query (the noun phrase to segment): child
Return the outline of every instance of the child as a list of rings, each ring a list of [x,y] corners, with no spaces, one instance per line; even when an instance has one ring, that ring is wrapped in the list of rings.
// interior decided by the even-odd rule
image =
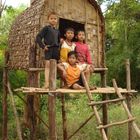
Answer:
[[[66,28],[65,31],[64,37],[66,38],[65,41],[64,40],[60,50],[60,62],[66,62],[67,60],[67,56],[70,51],[74,51],[75,50],[75,46],[76,46],[72,41],[72,40],[74,37],[74,29],[72,28]]]
[[[82,79],[80,77],[81,71],[83,71],[85,67],[86,66],[80,65],[78,65],[77,62],[77,56],[75,52],[76,51],[70,51],[68,54],[68,62],[63,62],[58,64],[58,68],[62,73],[62,78],[66,84],[68,88],[77,89],[82,89],[84,88],[83,85]],[[86,65],[85,63],[84,65]]]
[[[77,34],[76,39],[79,41],[75,42],[76,46],[76,49],[75,50],[77,54],[78,63],[82,65],[83,64],[88,64],[87,68],[86,69],[85,74],[88,84],[89,82],[90,76],[93,71],[93,67],[91,58],[88,45],[85,43],[85,32],[83,31],[78,31]],[[94,86],[93,90],[95,88]]]
[[[57,22],[58,22],[58,18],[56,14],[57,13],[52,12],[48,15],[48,19],[49,25],[44,27],[38,34],[36,38],[36,41],[39,45],[44,51],[45,55],[45,68],[46,66],[45,73],[45,88],[48,88],[49,86],[49,67],[50,63],[49,61],[50,59],[54,59],[59,60],[59,43],[60,37],[59,32],[56,28]]]

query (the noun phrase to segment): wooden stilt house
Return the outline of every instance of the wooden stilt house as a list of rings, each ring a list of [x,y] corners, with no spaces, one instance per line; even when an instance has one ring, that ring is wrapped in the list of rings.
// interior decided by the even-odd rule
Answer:
[[[104,50],[105,39],[104,41],[105,31],[104,18],[102,14],[101,10],[99,6],[95,0],[31,0],[31,6],[18,16],[12,26],[9,36],[9,49],[8,56],[6,52],[5,61],[6,66],[4,69],[4,84],[3,107],[3,139],[7,139],[8,135],[7,122],[7,97],[9,88],[8,79],[8,70],[19,70],[19,69],[27,71],[28,75],[28,88],[24,89],[26,93],[32,92],[34,94],[27,94],[25,111],[24,118],[30,129],[30,140],[36,139],[37,118],[44,123],[44,121],[38,116],[39,108],[39,99],[36,93],[47,93],[48,97],[49,127],[45,124],[49,129],[49,139],[53,140],[57,139],[56,131],[55,114],[55,93],[59,92],[60,93],[69,93],[74,91],[68,90],[64,90],[60,89],[56,90],[56,63],[53,59],[50,66],[51,68],[50,77],[50,90],[36,88],[34,87],[39,87],[39,69],[44,67],[44,54],[43,50],[39,48],[35,42],[36,35],[37,35],[41,28],[48,24],[48,14],[53,11],[57,13],[59,18],[58,27],[62,36],[64,33],[64,29],[68,27],[72,27],[76,30],[85,30],[86,34],[86,41],[89,45],[91,54],[95,68],[95,72],[99,72],[101,76],[101,86],[104,87],[106,86],[105,61],[105,54]],[[108,99],[105,93],[113,93],[117,92],[119,99],[99,102],[97,103],[93,102],[92,96],[87,83],[85,79],[83,72],[82,77],[86,88],[86,92],[90,103],[95,114],[103,140],[108,140],[107,135],[107,129],[108,127],[133,121],[134,119],[130,113],[124,101],[122,103],[125,109],[128,114],[129,119],[122,122],[112,123],[114,124],[108,124],[107,102],[108,103],[124,100],[117,87],[115,79],[113,83],[116,90],[114,90],[107,88],[101,88],[96,91],[92,91],[95,93],[103,93],[102,98],[104,100]],[[65,105],[64,94],[62,94],[62,108],[63,130],[63,140],[70,139],[75,133],[68,137],[67,134]],[[103,122],[102,122],[95,106],[98,104],[102,104],[103,114]],[[140,138],[140,131],[134,122],[132,124],[135,129]],[[18,137],[22,140],[19,123],[17,124],[18,132]],[[128,68],[127,73],[127,81],[130,82],[130,73],[130,68]],[[129,83],[128,90],[130,91],[125,91],[125,93],[130,93],[131,88]],[[16,118],[17,118],[15,106],[13,101],[14,110]],[[10,90],[11,96],[13,96],[11,92]],[[128,130],[131,132],[131,129]]]

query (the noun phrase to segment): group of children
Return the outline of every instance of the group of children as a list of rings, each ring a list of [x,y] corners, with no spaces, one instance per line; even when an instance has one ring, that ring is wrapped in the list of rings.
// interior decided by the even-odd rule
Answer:
[[[85,42],[85,32],[81,30],[77,32],[76,36],[73,28],[69,28],[65,29],[65,31],[64,35],[65,39],[61,39],[60,36],[59,30],[57,29],[56,28],[58,20],[57,14],[53,12],[52,12],[48,15],[48,19],[49,25],[44,27],[38,34],[36,38],[36,41],[41,48],[44,49],[45,55],[45,80],[46,78],[45,84],[45,88],[49,88],[49,68],[50,62],[48,60],[53,59],[57,60],[58,64],[57,63],[59,73],[61,77],[64,82],[64,86],[68,88],[77,89],[83,89],[84,87],[81,77],[81,72],[84,71],[87,81],[89,82],[90,75],[93,71],[93,67],[91,58],[88,45]],[[77,41],[76,42],[72,42],[73,38],[75,37]]]

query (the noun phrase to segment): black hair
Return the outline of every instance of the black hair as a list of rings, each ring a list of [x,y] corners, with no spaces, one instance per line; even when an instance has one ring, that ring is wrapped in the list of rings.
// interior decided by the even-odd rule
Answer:
[[[78,38],[77,37],[79,32],[84,32],[85,35],[85,31],[83,30],[78,30],[76,33],[76,41],[78,41]],[[86,43],[85,39],[83,42],[84,43]]]
[[[77,53],[75,51],[71,51],[68,53],[68,57],[72,56],[70,55],[75,55],[76,59],[77,57]]]
[[[51,15],[56,15],[57,17],[57,13],[53,11],[51,11],[48,15],[48,20]]]
[[[77,36],[79,32],[84,32],[85,34],[85,31],[83,30],[78,30],[77,32],[76,30],[76,34]]]
[[[71,27],[69,27],[65,29],[64,33],[66,34],[67,31],[70,31],[75,32],[75,30]]]

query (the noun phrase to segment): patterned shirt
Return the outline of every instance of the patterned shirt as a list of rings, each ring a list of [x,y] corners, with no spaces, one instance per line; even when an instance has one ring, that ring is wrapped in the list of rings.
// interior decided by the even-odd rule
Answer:
[[[74,51],[75,49],[75,45],[76,47],[75,43],[72,43],[72,45],[69,45],[65,42],[67,41],[64,41],[61,47],[60,52],[60,58],[61,62],[66,62],[67,60],[67,56],[70,51]]]

